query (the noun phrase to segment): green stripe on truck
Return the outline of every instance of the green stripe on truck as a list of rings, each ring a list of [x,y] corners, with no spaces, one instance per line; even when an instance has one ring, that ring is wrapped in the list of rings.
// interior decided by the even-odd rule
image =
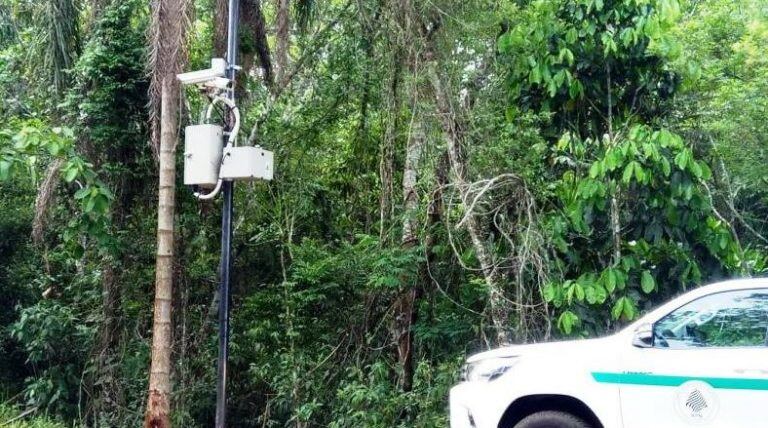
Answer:
[[[635,373],[624,373],[592,372],[593,379],[600,383],[631,385],[660,386],[669,387],[677,387],[688,381],[699,381],[704,382],[717,389],[754,390],[768,390],[768,379],[742,378],[708,377],[676,376]]]

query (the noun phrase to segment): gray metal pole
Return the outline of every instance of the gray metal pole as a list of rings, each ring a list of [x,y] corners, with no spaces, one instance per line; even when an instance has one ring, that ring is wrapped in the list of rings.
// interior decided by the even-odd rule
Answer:
[[[226,428],[227,380],[229,333],[230,282],[232,230],[234,182],[225,180],[222,187],[223,195],[223,203],[221,237],[221,253],[219,299],[219,344],[217,368],[217,390],[215,424],[215,428]],[[228,26],[227,77],[231,82],[231,87],[228,93],[228,98],[235,101],[235,80],[237,68],[238,38],[239,10],[239,0],[229,0]]]

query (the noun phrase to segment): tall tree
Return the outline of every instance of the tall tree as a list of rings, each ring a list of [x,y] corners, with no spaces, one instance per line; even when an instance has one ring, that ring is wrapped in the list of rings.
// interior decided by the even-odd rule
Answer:
[[[421,226],[419,218],[420,199],[417,186],[421,174],[422,160],[427,142],[427,136],[425,132],[423,112],[419,110],[421,86],[419,74],[422,70],[422,51],[418,42],[420,35],[418,30],[416,12],[409,0],[393,2],[390,12],[393,18],[392,42],[388,45],[393,65],[393,75],[385,90],[385,96],[390,104],[387,106],[390,110],[381,151],[382,156],[380,168],[382,183],[380,203],[382,229],[391,200],[395,139],[400,105],[398,87],[401,64],[400,56],[406,51],[409,78],[410,108],[412,117],[405,147],[402,181],[402,224],[400,246],[404,252],[410,252],[419,247]],[[396,342],[397,358],[401,371],[399,383],[402,391],[407,392],[412,390],[414,371],[413,329],[416,319],[416,306],[422,293],[422,287],[417,276],[402,275],[403,282],[394,303],[394,311],[393,336]]]
[[[490,244],[491,240],[475,209],[478,196],[470,181],[465,150],[467,125],[461,112],[455,106],[455,96],[449,88],[448,79],[441,75],[443,57],[436,47],[435,35],[442,25],[440,19],[430,19],[422,25],[426,65],[426,73],[430,83],[437,115],[446,144],[450,183],[459,194],[460,201],[465,211],[464,216],[460,224],[465,226],[488,291],[488,306],[487,311],[495,332],[495,341],[500,344],[509,343],[508,327],[509,309],[504,292],[504,276],[500,268],[501,263],[498,256]]]
[[[428,72],[434,93],[436,107],[447,146],[451,183],[459,193],[461,203],[466,211],[463,221],[468,233],[488,289],[490,318],[495,330],[495,339],[497,343],[503,344],[509,341],[507,320],[509,316],[509,310],[503,290],[503,277],[497,255],[489,245],[489,240],[477,214],[473,211],[475,204],[475,195],[467,174],[466,158],[464,152],[465,125],[460,121],[452,100],[452,94],[447,90],[445,81],[438,73],[434,59],[428,67]]]
[[[150,60],[151,77],[150,88],[150,117],[153,135],[153,147],[160,160],[155,304],[153,330],[152,355],[145,427],[166,427],[170,425],[171,362],[172,326],[171,321],[173,273],[173,224],[175,189],[175,147],[177,138],[179,85],[175,75],[182,71],[186,58],[186,32],[191,6],[189,0],[158,0],[153,3],[151,37],[152,50]],[[157,117],[157,108],[161,108],[161,118]],[[160,146],[155,145],[158,131]]]

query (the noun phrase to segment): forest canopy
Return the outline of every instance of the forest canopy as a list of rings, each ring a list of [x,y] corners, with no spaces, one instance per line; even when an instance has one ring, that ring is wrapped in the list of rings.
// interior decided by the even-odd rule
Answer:
[[[467,355],[499,345],[565,338],[587,338],[614,332],[660,303],[689,289],[721,279],[764,275],[768,269],[768,8],[766,0],[404,0],[240,0],[240,71],[235,85],[242,119],[241,145],[258,145],[275,153],[275,180],[235,185],[229,421],[237,427],[435,427],[447,425],[447,393]],[[178,86],[174,74],[203,68],[226,53],[227,0],[0,0],[0,404],[0,422],[40,418],[35,426],[139,426],[145,415],[153,334],[162,111],[176,117],[175,186],[170,342],[170,419],[175,426],[212,426],[215,408],[218,281],[222,201],[199,202],[182,180],[184,126],[199,123],[205,100],[195,88]]]

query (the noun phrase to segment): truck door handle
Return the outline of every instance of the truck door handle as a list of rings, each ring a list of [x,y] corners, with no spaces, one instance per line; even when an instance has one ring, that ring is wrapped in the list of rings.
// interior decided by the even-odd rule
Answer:
[[[768,375],[768,369],[737,369],[734,371],[738,374],[744,374],[759,375],[763,376]]]

